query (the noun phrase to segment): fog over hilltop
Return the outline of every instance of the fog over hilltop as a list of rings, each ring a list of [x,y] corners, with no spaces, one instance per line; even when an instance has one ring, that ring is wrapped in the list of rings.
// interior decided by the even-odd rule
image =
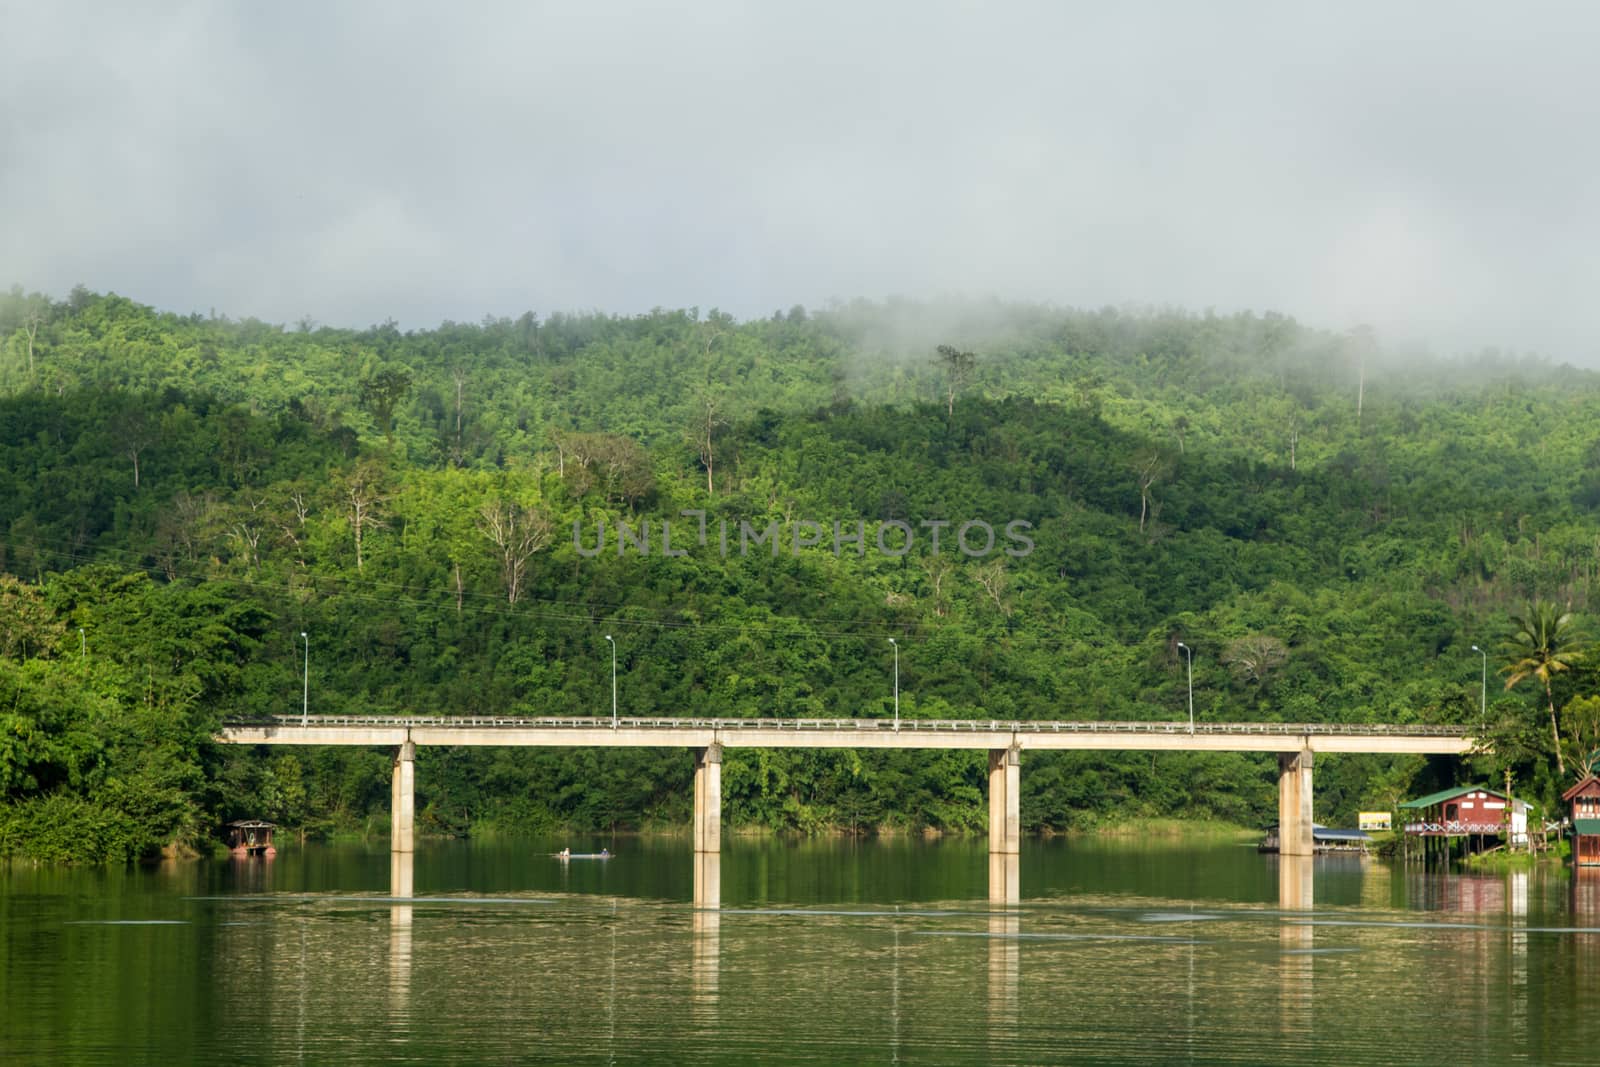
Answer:
[[[700,306],[752,317],[797,303],[953,294],[1058,304],[1276,310],[1333,330],[1371,323],[1386,341],[1448,352],[1493,346],[1600,364],[1600,309],[1589,237],[1600,225],[1591,101],[1600,97],[1600,73],[1589,55],[1600,15],[1579,5],[1359,4],[1316,9],[1261,5],[914,4],[698,5],[483,3],[461,10],[424,6],[6,4],[7,60],[0,70],[0,282],[63,295],[76,282],[175,309],[358,326],[393,318],[406,327],[534,311]]]

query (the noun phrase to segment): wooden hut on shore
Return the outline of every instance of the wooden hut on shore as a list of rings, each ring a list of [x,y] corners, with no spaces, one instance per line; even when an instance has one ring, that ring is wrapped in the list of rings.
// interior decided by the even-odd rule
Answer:
[[[233,856],[275,856],[276,850],[273,844],[273,835],[275,824],[260,820],[239,820],[227,824],[229,850]]]
[[[1600,779],[1591,773],[1562,794],[1562,801],[1567,804],[1572,836],[1572,854],[1574,865],[1581,867],[1600,867]]]

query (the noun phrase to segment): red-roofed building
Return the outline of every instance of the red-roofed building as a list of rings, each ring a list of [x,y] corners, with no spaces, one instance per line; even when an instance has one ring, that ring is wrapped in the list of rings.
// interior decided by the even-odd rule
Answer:
[[[1600,866],[1600,778],[1590,774],[1563,793],[1562,800],[1567,804],[1572,830],[1572,855],[1575,866]]]

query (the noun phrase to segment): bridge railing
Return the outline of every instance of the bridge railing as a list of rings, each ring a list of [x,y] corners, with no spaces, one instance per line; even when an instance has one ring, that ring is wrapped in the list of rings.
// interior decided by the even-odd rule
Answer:
[[[984,733],[1007,732],[1023,734],[1069,733],[1084,734],[1197,735],[1463,737],[1472,733],[1467,727],[1431,724],[1277,723],[1201,723],[1146,721],[899,720],[877,719],[811,719],[663,717],[549,717],[493,716],[282,715],[263,719],[235,719],[222,724],[227,728],[344,727],[432,727],[492,729],[627,729],[631,730],[702,729],[730,732],[761,730],[805,732],[836,731],[923,733]]]

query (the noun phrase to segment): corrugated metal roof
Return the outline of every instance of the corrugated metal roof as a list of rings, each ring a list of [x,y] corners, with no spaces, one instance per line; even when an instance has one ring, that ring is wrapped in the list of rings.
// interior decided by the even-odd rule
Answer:
[[[1600,835],[1600,818],[1594,819],[1577,819],[1573,820],[1573,826],[1577,834],[1586,835]]]
[[[1313,830],[1313,839],[1323,841],[1360,842],[1370,842],[1372,839],[1370,835],[1360,830],[1342,829],[1330,829],[1316,826]]]
[[[1373,839],[1364,831],[1349,829],[1335,829],[1313,823],[1313,840],[1334,841],[1365,841],[1369,842]],[[1267,828],[1266,833],[1270,835],[1276,835],[1279,830],[1279,824],[1275,823]]]
[[[1508,799],[1505,794],[1481,784],[1449,788],[1420,798],[1402,802],[1398,807],[1406,809],[1426,808],[1464,794],[1479,791],[1502,800]]]

